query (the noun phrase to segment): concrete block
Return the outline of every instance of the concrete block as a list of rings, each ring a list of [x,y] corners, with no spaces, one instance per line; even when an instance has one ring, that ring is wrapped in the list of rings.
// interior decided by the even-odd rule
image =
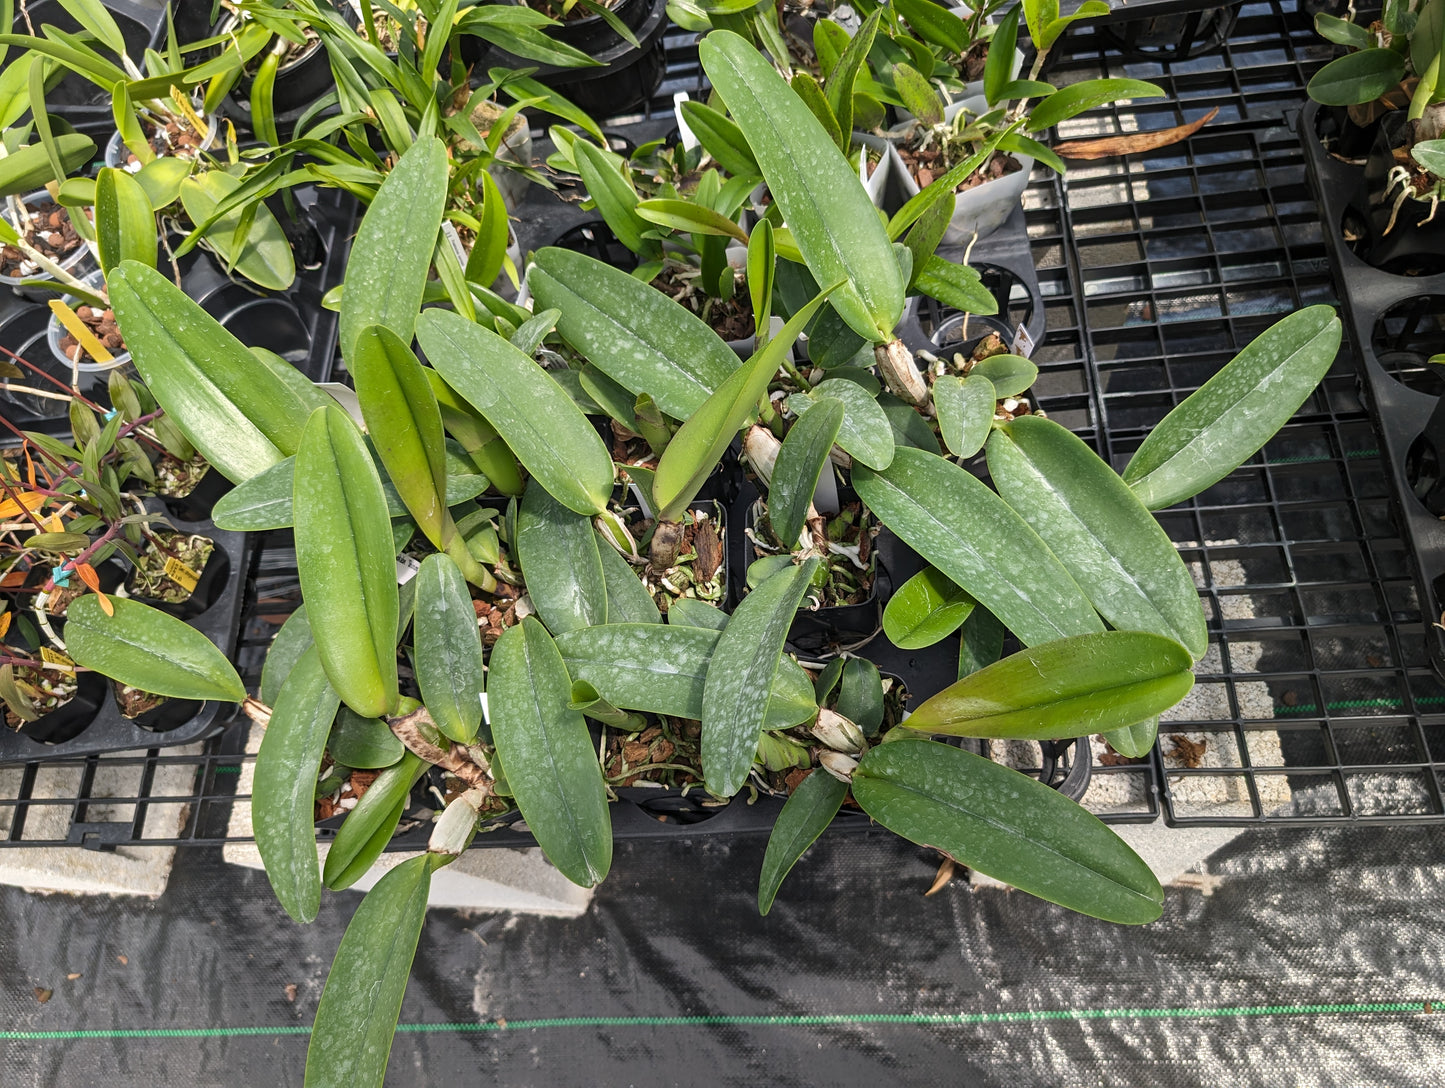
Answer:
[[[93,850],[67,846],[12,847],[0,850],[0,882],[43,893],[134,895],[157,897],[165,891],[177,848],[173,846],[121,845],[112,850]],[[75,815],[73,804],[44,804],[48,800],[74,799],[81,790],[84,766],[70,764],[42,765],[36,773],[21,839],[46,840],[66,839]],[[144,766],[126,762],[127,753],[99,757],[85,813],[86,822],[132,822],[136,805],[122,801],[107,803],[106,798],[135,798],[141,794]],[[147,804],[142,839],[175,838],[188,814],[188,805],[181,802]],[[199,764],[159,764],[152,779],[149,796],[184,796],[193,792]],[[0,800],[13,800],[19,796],[23,767],[0,767]],[[0,804],[0,834],[9,835],[16,811],[12,805]],[[199,756],[203,746],[196,744],[165,750],[168,755]]]

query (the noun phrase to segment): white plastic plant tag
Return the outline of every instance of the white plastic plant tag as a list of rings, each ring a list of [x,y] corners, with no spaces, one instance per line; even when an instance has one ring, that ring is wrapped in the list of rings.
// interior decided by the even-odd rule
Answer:
[[[488,697],[487,692],[478,693],[484,721],[490,722],[490,717]]]
[[[355,391],[341,383],[333,382],[318,383],[318,387],[330,395],[348,414],[358,426],[365,430],[365,423]]]
[[[455,225],[450,220],[444,220],[442,224],[442,232],[449,244],[460,266],[465,270],[468,260],[468,255]]]
[[[643,517],[651,520],[654,516],[649,498],[637,483],[633,481],[630,485],[631,492],[637,501]]]
[[[1035,346],[1035,342],[1024,325],[1020,324],[1017,328],[1011,349],[1012,353],[1025,358],[1029,358]]]
[[[419,571],[421,562],[412,556],[404,554],[397,557],[396,564],[397,581],[399,585],[404,585],[413,579]]]
[[[689,94],[685,91],[678,91],[673,94],[674,108],[674,113],[678,124],[681,142],[684,150],[690,151],[699,146],[699,142],[685,121],[681,108],[682,103],[689,100]]]
[[[784,319],[777,315],[770,315],[769,322],[769,338],[770,340],[780,335],[785,325]],[[789,361],[796,361],[796,343],[788,345],[788,357]]]
[[[841,506],[836,484],[836,478],[831,461],[826,462],[813,496],[813,504],[818,513],[825,516],[836,515],[841,511]]]

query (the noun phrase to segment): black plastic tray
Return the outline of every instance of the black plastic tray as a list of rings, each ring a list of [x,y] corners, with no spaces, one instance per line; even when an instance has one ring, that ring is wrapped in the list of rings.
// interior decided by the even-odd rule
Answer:
[[[1322,227],[1359,371],[1362,390],[1374,413],[1389,471],[1390,480],[1419,593],[1429,657],[1437,673],[1445,678],[1445,631],[1437,624],[1445,610],[1445,523],[1421,501],[1429,480],[1417,484],[1422,460],[1444,456],[1426,436],[1427,425],[1440,405],[1445,386],[1419,352],[1411,351],[1405,342],[1433,319],[1438,333],[1445,324],[1445,275],[1408,277],[1377,270],[1356,255],[1345,242],[1340,227],[1348,208],[1363,192],[1362,169],[1329,156],[1317,137],[1315,124],[1319,106],[1311,103],[1300,115],[1298,129],[1313,188],[1321,209]],[[1416,316],[1409,314],[1412,301],[1431,299]]]
[[[232,718],[232,706],[210,701],[200,703],[192,716],[174,728],[163,731],[149,730],[121,716],[110,683],[106,682],[104,701],[92,723],[73,739],[54,744],[37,741],[21,733],[0,729],[0,764],[19,763],[40,759],[86,756],[99,753],[151,747],[188,744],[215,734]],[[211,640],[229,658],[234,654],[247,590],[252,543],[251,534],[219,530],[209,521],[185,521],[169,515],[167,520],[180,532],[196,533],[213,539],[215,547],[210,564],[223,557],[231,571],[207,610],[186,622]],[[147,501],[148,510],[159,511],[169,509],[164,502]]]

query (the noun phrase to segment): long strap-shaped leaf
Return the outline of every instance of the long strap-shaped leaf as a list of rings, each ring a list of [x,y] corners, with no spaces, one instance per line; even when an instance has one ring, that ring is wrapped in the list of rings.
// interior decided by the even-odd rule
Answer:
[[[1192,496],[1229,474],[1274,435],[1305,401],[1326,373],[1338,352],[1342,326],[1332,306],[1320,304],[1300,310],[1267,329],[1208,382],[1178,406],[1149,434],[1121,475],[1148,508],[1157,511]]]
[[[571,881],[587,888],[600,882],[609,871],[612,854],[611,826],[602,774],[582,714],[570,709],[571,681],[561,656],[539,620],[529,616],[502,636],[492,651],[489,693],[493,738],[518,807],[547,858]]]
[[[325,671],[342,700],[362,717],[381,717],[391,712],[399,699],[395,648],[399,608],[393,540],[380,478],[357,428],[339,407],[318,408],[308,423],[296,456],[293,497],[297,566],[312,631]]]
[[[843,402],[835,398],[822,398],[815,407],[797,420],[789,431],[779,450],[768,495],[768,510],[773,529],[779,540],[790,550],[794,548],[803,529],[808,509],[845,414]]]
[[[823,770],[815,770],[799,784],[783,807],[769,839],[760,876],[758,899],[759,914],[767,915],[786,875],[837,814],[848,791],[848,785]]]
[[[95,224],[101,267],[108,274],[124,260],[135,260],[152,268],[156,266],[158,241],[155,214],[145,190],[132,175],[123,170],[108,167],[100,169],[96,181]]]
[[[210,463],[235,483],[243,481],[296,452],[309,413],[300,399],[238,340],[157,270],[134,261],[123,261],[107,278],[110,299],[136,367],[162,408]]]
[[[222,651],[199,630],[151,606],[119,597],[109,598],[114,615],[106,615],[96,594],[88,594],[74,601],[68,610],[65,632],[67,651],[78,664],[143,691],[174,698],[241,702],[245,697],[245,687]]]
[[[451,556],[468,580],[490,591],[495,582],[473,558],[457,535],[448,507],[446,446],[441,413],[424,368],[406,343],[385,326],[367,326],[358,337],[349,366],[367,428],[389,478],[421,532],[436,547]]]
[[[630,563],[604,539],[598,538],[597,545],[604,577],[607,601],[607,616],[611,623],[661,623],[662,616],[651,595]]]
[[[381,325],[391,329],[404,344],[411,342],[442,217],[449,177],[446,148],[436,136],[419,140],[404,153],[382,182],[360,225],[348,259],[339,325],[339,347],[348,362],[359,334],[368,326]]]
[[[1026,645],[1090,631],[1102,631],[1102,624],[1081,590],[1055,556],[1027,523],[982,482],[949,461],[909,447],[899,446],[888,469],[879,473],[856,464],[851,478],[860,497],[890,529],[1001,620]]]
[[[1151,632],[1181,641],[1196,659],[1207,650],[1207,628],[1195,585],[1168,535],[1120,477],[1077,437],[1050,419],[1027,415],[995,431],[987,443],[988,467],[1000,495],[1032,526],[1067,569],[1095,607],[1115,629]]]
[[[656,289],[623,272],[583,254],[551,247],[537,251],[527,279],[540,307],[559,309],[558,333],[596,366],[634,395],[647,392],[664,412],[675,419],[686,420],[738,368],[737,356],[706,323]]]
[[[613,463],[599,435],[563,388],[535,362],[503,338],[446,310],[428,309],[418,321],[417,336],[430,361],[450,386],[488,420],[525,468],[559,502],[578,513],[592,515],[604,509],[613,481]]]
[[[815,558],[768,579],[750,593],[735,610],[720,637],[710,663],[703,692],[701,750],[703,770],[709,792],[728,798],[740,790],[751,768],[763,728],[772,683],[792,619],[820,561]]]
[[[314,830],[315,787],[327,737],[340,702],[321,665],[319,655],[313,645],[300,657],[281,687],[256,760],[252,802],[254,832],[269,881],[282,906],[292,918],[304,924],[314,919],[319,909],[321,881]]]
[[[677,620],[677,605],[669,612],[670,624],[618,623],[582,629],[558,636],[556,642],[572,678],[590,683],[610,704],[632,710],[696,720],[702,717],[704,688],[709,665],[728,617],[721,611],[696,602],[711,620],[714,614],[723,621],[714,627],[688,626]],[[764,729],[781,729],[805,721],[817,712],[812,686],[805,672],[790,658],[783,658],[773,679]]]
[[[452,855],[428,853],[409,859],[385,874],[363,900],[349,924],[336,953],[317,1011],[307,1052],[305,1084],[308,1088],[333,1088],[338,1085],[381,1086],[403,997],[425,916],[432,873],[452,859]]]
[[[516,550],[530,597],[540,618],[554,634],[607,623],[608,595],[599,547],[603,546],[590,518],[568,509],[534,483],[526,489],[516,519]]]
[[[425,704],[438,728],[450,739],[467,745],[475,739],[482,719],[479,695],[485,690],[483,655],[475,611],[460,568],[447,555],[428,555],[416,576],[417,590],[414,612],[414,662],[417,681]]]
[[[858,334],[873,343],[890,340],[904,303],[904,281],[882,223],[856,173],[805,104],[748,40],[729,31],[714,31],[699,45],[699,55],[706,73],[742,129],[810,271],[819,283],[848,282],[831,301],[835,309]]]
[[[780,333],[758,350],[721,385],[676,432],[660,459],[653,481],[653,495],[660,521],[675,520],[700,489],[737,432],[755,410],[784,357],[819,307],[839,285],[833,284],[793,315]]]
[[[1174,706],[1193,687],[1192,659],[1186,649],[1173,639],[1143,632],[1105,631],[1034,645],[969,675],[924,702],[903,722],[907,728],[950,735],[1023,739],[1052,739],[1083,736],[1127,727]]]
[[[892,428],[875,395],[858,382],[846,379],[827,378],[808,393],[793,394],[788,401],[789,409],[800,415],[809,410],[824,397],[832,397],[844,402],[844,415],[836,440],[840,447],[865,466],[878,470],[886,469],[892,460],[895,444]]]
[[[1114,832],[1080,806],[1029,777],[981,757],[933,741],[903,740],[870,749],[851,778],[854,797],[869,816],[906,839],[938,848],[961,863],[1032,894],[1090,916],[1125,924],[1148,923],[1162,914],[1163,889],[1147,866]]]

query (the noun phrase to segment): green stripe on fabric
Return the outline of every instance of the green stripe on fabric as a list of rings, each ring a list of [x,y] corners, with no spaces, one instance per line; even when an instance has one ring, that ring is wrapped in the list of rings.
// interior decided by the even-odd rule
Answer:
[[[1445,1000],[1432,999],[1390,1002],[1240,1006],[1033,1010],[985,1013],[815,1014],[777,1015],[600,1016],[458,1022],[400,1024],[398,1033],[440,1034],[599,1027],[640,1028],[671,1027],[756,1026],[795,1027],[849,1025],[958,1026],[1063,1021],[1146,1019],[1214,1019],[1283,1016],[1345,1016],[1389,1013],[1426,1014],[1445,1010]],[[110,1039],[264,1037],[310,1035],[308,1024],[264,1027],[38,1030],[0,1030],[0,1041],[26,1041]]]

